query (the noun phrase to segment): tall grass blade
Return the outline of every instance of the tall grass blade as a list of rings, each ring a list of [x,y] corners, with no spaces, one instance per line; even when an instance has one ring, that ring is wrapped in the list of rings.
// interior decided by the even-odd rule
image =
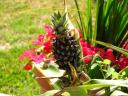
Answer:
[[[93,38],[92,27],[92,19],[91,6],[91,0],[87,0],[87,12],[88,26],[88,33],[87,31],[88,35],[88,41],[92,44],[93,44],[92,40],[93,40],[92,36]]]
[[[126,50],[122,48],[115,46],[109,43],[107,43],[100,41],[95,41],[96,43],[104,46],[112,49],[123,54],[124,54],[128,56],[128,50]]]

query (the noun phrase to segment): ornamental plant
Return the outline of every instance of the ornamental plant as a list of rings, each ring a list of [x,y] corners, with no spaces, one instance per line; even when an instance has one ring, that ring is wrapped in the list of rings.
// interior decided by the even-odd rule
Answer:
[[[34,45],[38,47],[34,49],[26,50],[19,58],[19,60],[28,59],[29,62],[24,67],[25,70],[34,70],[35,75],[35,79],[39,82],[44,92],[41,96],[111,96],[124,95],[128,95],[128,84],[127,80],[128,74],[128,40],[127,36],[128,36],[127,32],[128,26],[128,12],[126,11],[128,7],[128,2],[124,0],[120,1],[111,0],[96,0],[96,13],[95,30],[93,31],[92,23],[91,4],[91,0],[87,0],[87,16],[83,14],[79,7],[77,0],[74,0],[77,10],[78,14],[78,18],[76,19],[79,29],[75,28],[69,18],[68,15],[67,8],[63,13],[59,12],[53,14],[51,21],[51,25],[45,25],[45,34],[38,35],[37,39],[32,41],[33,46]],[[65,5],[66,7],[66,2]]]

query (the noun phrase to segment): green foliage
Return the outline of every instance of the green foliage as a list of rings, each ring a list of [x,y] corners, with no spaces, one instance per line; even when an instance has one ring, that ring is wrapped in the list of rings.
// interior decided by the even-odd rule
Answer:
[[[128,86],[127,81],[128,80],[123,81],[125,80],[107,80],[97,79],[93,79],[88,82],[85,82],[83,85],[71,87],[64,88],[62,91],[55,90],[49,91],[40,96],[51,96],[58,93],[68,92],[70,95],[68,96],[82,96],[89,95],[90,93],[88,90],[95,88],[101,88],[100,91],[103,90],[104,90],[102,94],[106,94],[105,93],[105,89],[111,87],[109,96],[114,96],[112,95],[118,92],[120,93],[117,95],[127,94],[127,93],[120,91],[120,87],[126,87]],[[118,86],[118,88],[116,87],[118,90],[115,91],[114,88],[115,90],[114,86]],[[98,93],[99,89],[95,92],[98,94],[100,94],[102,93]],[[97,95],[99,96],[101,95]]]
[[[123,78],[128,77],[128,67],[127,67],[123,69],[119,72],[120,79],[121,78]]]
[[[100,41],[107,43],[110,43],[105,45],[109,46],[109,44],[116,45],[114,46],[122,47],[122,42],[124,42],[126,41],[128,36],[127,32],[128,28],[128,11],[127,13],[128,4],[127,0],[121,0],[123,1],[115,0],[96,0],[96,17],[92,16],[91,10],[92,12],[91,5],[91,1],[93,0],[85,0],[86,5],[87,3],[87,8],[84,10],[86,10],[86,14],[82,12],[83,11],[79,9],[80,5],[78,5],[78,1],[76,0],[74,0],[78,13],[79,20],[76,20],[81,22],[78,24],[83,34],[85,40],[89,42],[94,45],[99,44],[104,46],[103,44],[96,42],[97,40]],[[94,30],[93,29],[92,24],[94,21],[91,20],[95,18],[95,23]],[[115,50],[118,51],[118,50],[119,49]],[[125,54],[127,54],[126,52]]]
[[[41,96],[52,96],[61,90],[51,90],[46,92],[45,93],[40,95]]]
[[[87,71],[89,76],[93,79],[96,78],[94,79],[98,78],[96,79],[100,79],[104,78],[104,73],[103,73],[101,64],[97,63],[97,61],[101,61],[102,59],[97,53],[93,58],[92,62],[88,65],[87,66]]]
[[[98,54],[97,54],[93,56],[93,58],[92,62],[87,65],[87,72],[89,76],[93,79],[118,79],[119,77],[119,75],[116,71],[111,64],[111,61],[110,60],[101,58]]]

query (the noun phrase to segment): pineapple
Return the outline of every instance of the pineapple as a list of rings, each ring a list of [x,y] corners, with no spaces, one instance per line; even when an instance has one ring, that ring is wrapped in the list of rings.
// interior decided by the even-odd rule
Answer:
[[[67,13],[66,13],[63,15],[60,14],[60,12],[56,13],[55,13],[52,18],[52,22],[55,34],[56,34],[56,38],[53,41],[53,53],[56,60],[56,62],[59,66],[62,69],[66,70],[67,75],[61,80],[65,81],[63,80],[72,81],[68,83],[66,82],[68,85],[65,86],[67,86],[75,84],[78,79],[78,75],[77,77],[78,72],[78,68],[80,65],[81,53],[79,41],[79,34],[77,30],[75,30],[75,29],[71,23],[67,15]]]

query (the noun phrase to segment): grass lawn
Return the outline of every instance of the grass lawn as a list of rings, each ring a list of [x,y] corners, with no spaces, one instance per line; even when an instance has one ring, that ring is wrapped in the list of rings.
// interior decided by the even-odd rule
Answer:
[[[28,72],[24,70],[23,69],[24,64],[28,61],[24,61],[22,62],[17,60],[18,56],[20,56],[25,49],[29,49],[32,48],[31,44],[31,40],[35,39],[37,34],[41,34],[44,32],[43,29],[44,24],[46,24],[50,22],[50,18],[52,13],[57,10],[62,10],[63,3],[62,0],[14,0],[0,0],[0,93],[15,94],[13,95],[20,96],[29,96],[38,95],[40,94],[40,90],[38,85],[33,76],[32,72]],[[75,6],[72,4],[73,0],[67,0],[69,4],[68,5],[69,10],[71,15],[72,14],[74,9],[71,5]]]

